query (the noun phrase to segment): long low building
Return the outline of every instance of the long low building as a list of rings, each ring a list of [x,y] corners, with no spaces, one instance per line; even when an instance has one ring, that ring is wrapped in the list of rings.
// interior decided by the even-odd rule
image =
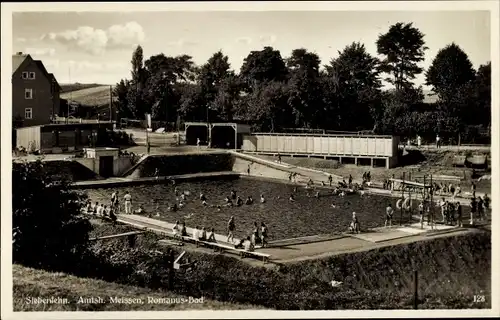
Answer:
[[[16,137],[15,144],[17,148],[23,147],[30,151],[39,150],[45,153],[59,153],[63,151],[70,151],[89,146],[89,142],[90,136],[95,135],[99,129],[104,129],[113,130],[113,123],[107,122],[93,123],[51,124],[17,128],[15,133]]]
[[[241,150],[248,152],[252,152],[262,154],[277,154],[295,156],[320,157],[327,159],[335,159],[340,161],[340,163],[352,163],[358,165],[384,166],[387,168],[395,167],[398,163],[398,147],[400,139],[396,136],[384,135],[337,134],[296,134],[274,133],[254,133],[244,135]]]

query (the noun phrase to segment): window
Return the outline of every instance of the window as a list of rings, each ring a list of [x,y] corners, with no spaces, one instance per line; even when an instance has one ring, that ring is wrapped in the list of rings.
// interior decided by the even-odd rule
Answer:
[[[35,79],[35,72],[29,72],[29,79]]]
[[[29,73],[27,72],[22,72],[22,79],[28,79],[29,75]]]
[[[32,108],[25,108],[25,119],[32,119]]]
[[[32,89],[25,89],[25,99],[33,99],[33,94]]]

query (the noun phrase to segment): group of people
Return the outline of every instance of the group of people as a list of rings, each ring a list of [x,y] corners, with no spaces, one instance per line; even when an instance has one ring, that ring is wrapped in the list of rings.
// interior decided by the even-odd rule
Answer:
[[[109,205],[96,201],[94,205],[92,205],[92,202],[89,198],[85,207],[85,212],[89,214],[94,214],[99,216],[108,217],[115,221],[116,221],[116,214],[120,213],[120,209],[118,197],[118,190],[112,193]],[[126,190],[124,198],[124,210],[126,214],[132,214],[132,198],[129,192]],[[141,206],[138,210],[144,210]]]
[[[268,229],[265,223],[261,221],[260,228],[256,221],[254,225],[251,233],[247,237],[240,240],[234,247],[238,249],[243,248],[247,251],[254,251],[256,244],[261,244],[263,248],[266,247],[268,243]],[[234,234],[236,227],[234,216],[231,216],[227,224],[227,242],[234,243]]]
[[[247,251],[254,251],[256,244],[261,244],[263,248],[268,244],[268,229],[265,223],[261,221],[260,228],[255,221],[251,234],[241,240],[235,244],[234,234],[236,230],[236,226],[234,216],[231,216],[227,224],[227,237],[226,242],[236,245],[235,248],[243,248]],[[214,229],[212,227],[207,235],[207,228],[196,226],[193,230],[191,236],[196,241],[217,242]],[[172,232],[174,237],[182,241],[183,237],[189,236],[187,231],[186,224],[183,222],[176,221],[175,225],[172,228]]]

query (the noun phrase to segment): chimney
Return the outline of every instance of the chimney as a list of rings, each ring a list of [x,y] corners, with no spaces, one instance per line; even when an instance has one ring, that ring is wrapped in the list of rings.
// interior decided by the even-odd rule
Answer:
[[[17,52],[17,55],[23,55],[23,52]]]

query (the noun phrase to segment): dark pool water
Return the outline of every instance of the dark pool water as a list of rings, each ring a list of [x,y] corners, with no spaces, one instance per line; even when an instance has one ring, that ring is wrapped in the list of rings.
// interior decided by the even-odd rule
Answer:
[[[362,228],[378,227],[384,224],[386,206],[391,202],[394,208],[396,199],[381,196],[357,195],[350,195],[343,197],[330,195],[327,190],[320,190],[320,199],[314,197],[315,191],[309,191],[311,198],[307,196],[308,191],[300,186],[295,196],[296,202],[291,202],[287,199],[293,191],[294,186],[286,184],[250,179],[239,179],[234,180],[183,182],[177,183],[178,191],[190,191],[186,206],[175,213],[167,210],[168,206],[176,202],[173,185],[164,184],[146,185],[121,188],[112,188],[90,189],[86,191],[93,201],[109,203],[111,194],[114,190],[118,190],[121,203],[126,190],[132,194],[133,211],[142,204],[147,213],[161,213],[159,219],[173,223],[177,220],[184,221],[188,227],[198,227],[214,228],[216,233],[225,234],[227,221],[231,216],[235,216],[236,228],[236,236],[240,238],[250,234],[254,222],[265,222],[269,229],[270,240],[282,239],[346,231],[351,219],[353,210],[357,214]],[[235,190],[244,201],[247,196],[253,196],[255,204],[229,208],[223,206],[220,212],[211,205],[224,204],[225,197],[230,195],[230,190]],[[206,195],[209,206],[204,207],[199,199],[200,191]],[[261,193],[266,199],[266,203],[261,204],[259,200]],[[398,222],[399,217],[396,213],[395,217]],[[336,208],[330,206],[335,202]]]

